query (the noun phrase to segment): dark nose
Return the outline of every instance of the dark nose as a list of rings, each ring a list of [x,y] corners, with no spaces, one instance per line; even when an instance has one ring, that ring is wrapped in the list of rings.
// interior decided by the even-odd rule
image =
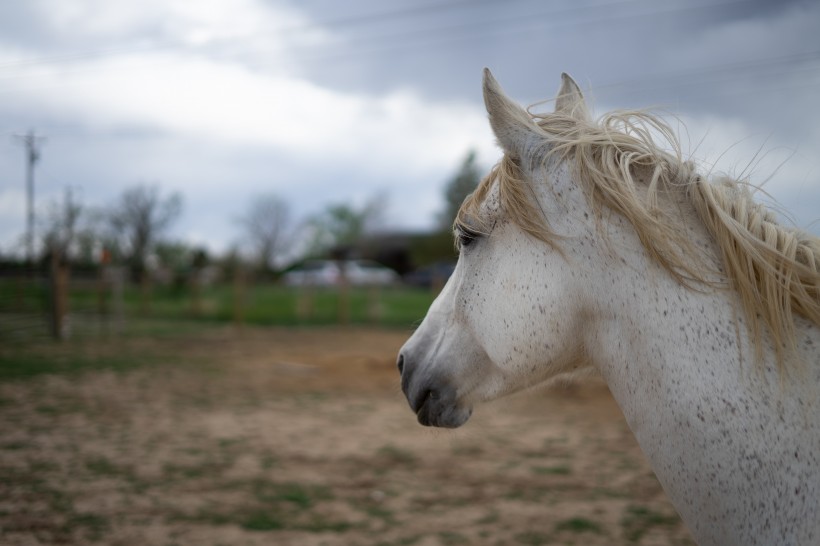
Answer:
[[[435,390],[428,387],[421,386],[421,388],[417,385],[411,390],[411,377],[413,374],[413,365],[409,366],[405,375],[405,359],[404,354],[400,353],[397,362],[397,366],[401,375],[401,387],[409,403],[412,410],[417,413],[425,404],[429,400],[437,399],[437,394]]]
[[[414,366],[405,355],[403,352],[399,354],[397,361],[397,365],[401,378],[401,388],[414,410],[415,411],[417,407],[414,407],[413,402],[410,398],[410,389],[411,379],[414,374]]]

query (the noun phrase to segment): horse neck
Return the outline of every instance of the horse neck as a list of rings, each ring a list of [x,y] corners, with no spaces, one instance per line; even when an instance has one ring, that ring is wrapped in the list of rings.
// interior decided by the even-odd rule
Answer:
[[[647,254],[630,223],[615,213],[604,216],[603,225],[594,228],[607,234],[597,238],[586,256],[572,257],[593,264],[591,306],[584,344],[594,366],[601,372],[667,493],[699,542],[721,544],[735,543],[725,530],[743,528],[744,543],[791,542],[760,523],[783,516],[768,504],[771,498],[809,489],[817,498],[802,501],[798,514],[818,522],[820,487],[820,419],[820,363],[817,352],[820,342],[820,329],[798,319],[798,341],[809,366],[803,375],[779,376],[770,346],[764,349],[764,366],[759,366],[734,292],[724,289],[687,289]],[[710,256],[716,255],[715,244],[685,202],[680,202],[692,243]],[[742,466],[751,460],[762,469],[752,480]],[[719,496],[709,476],[724,476]],[[795,533],[806,532],[806,526],[794,524]],[[754,510],[743,503],[756,503]]]
[[[636,372],[642,367],[638,380],[647,380],[667,372],[678,374],[686,362],[696,366],[700,362],[714,369],[736,370],[738,365],[737,336],[733,295],[726,291],[696,291],[686,287],[648,253],[630,222],[616,212],[605,211],[594,227],[595,235],[591,260],[595,264],[596,277],[590,315],[595,317],[596,336],[610,341],[589,353],[595,356],[597,366],[612,383],[611,388],[617,389],[621,380],[626,380],[624,364]],[[717,248],[698,219],[693,208],[683,197],[672,195],[666,205],[677,209],[683,218],[688,240],[702,253],[699,260],[718,271]],[[705,334],[715,343],[716,352],[710,344],[704,347],[700,341]]]

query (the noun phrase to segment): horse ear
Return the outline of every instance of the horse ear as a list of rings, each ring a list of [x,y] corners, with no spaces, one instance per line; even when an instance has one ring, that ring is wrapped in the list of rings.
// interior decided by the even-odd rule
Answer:
[[[555,112],[569,116],[579,120],[586,121],[590,120],[590,115],[586,105],[585,100],[578,84],[567,73],[561,73],[562,82],[555,101]]]
[[[537,143],[543,141],[543,136],[542,132],[533,121],[530,115],[519,105],[507,97],[489,69],[485,68],[483,80],[483,93],[485,105],[489,115],[490,124],[499,143],[506,152],[518,156],[524,156]]]

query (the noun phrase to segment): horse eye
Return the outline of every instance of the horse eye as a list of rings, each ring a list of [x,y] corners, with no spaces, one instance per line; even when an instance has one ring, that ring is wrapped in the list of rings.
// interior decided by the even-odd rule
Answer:
[[[462,226],[457,227],[457,234],[458,244],[461,249],[468,246],[477,239],[480,235],[479,233],[465,228]]]

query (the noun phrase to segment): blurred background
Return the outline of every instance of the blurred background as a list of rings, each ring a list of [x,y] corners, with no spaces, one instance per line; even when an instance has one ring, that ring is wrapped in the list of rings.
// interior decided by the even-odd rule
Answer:
[[[764,186],[759,197],[781,209],[783,221],[820,234],[820,40],[820,4],[811,1],[719,0],[440,0],[436,1],[224,0],[71,1],[36,0],[0,4],[0,448],[0,497],[12,499],[0,512],[2,542],[175,543],[218,534],[225,543],[270,540],[231,531],[276,530],[278,544],[386,543],[409,544],[507,543],[546,544],[582,533],[586,543],[651,542],[661,528],[665,542],[689,540],[622,423],[608,418],[613,407],[605,392],[576,392],[559,403],[600,409],[568,432],[562,421],[506,460],[497,445],[515,445],[515,430],[508,421],[486,422],[500,443],[489,446],[471,437],[447,441],[436,462],[463,467],[473,454],[498,464],[481,470],[502,476],[501,497],[521,504],[503,507],[487,501],[480,512],[440,520],[440,526],[404,532],[400,513],[417,513],[435,500],[412,492],[436,438],[420,434],[398,391],[394,354],[447,279],[456,261],[449,227],[458,205],[501,155],[488,126],[481,96],[481,69],[489,66],[509,94],[525,106],[554,98],[563,71],[577,79],[596,115],[617,108],[656,108],[678,132],[685,151],[707,172],[723,172]],[[334,429],[369,438],[334,456],[288,423],[352,414]],[[214,506],[145,500],[170,482],[181,491],[244,491],[244,502],[213,497]],[[457,473],[420,479],[417,485],[435,491],[442,483],[460,492],[449,506],[495,495]],[[575,448],[614,434],[618,457],[568,464]],[[524,503],[542,503],[557,488],[566,493],[549,502],[586,503],[582,513],[558,510],[546,525]],[[367,411],[342,401],[353,393],[393,419],[358,430]],[[69,475],[97,484],[98,496],[70,484]],[[407,472],[407,482],[376,484],[387,472]],[[324,429],[310,438],[335,445],[339,433]],[[322,469],[300,477],[296,464],[311,460]],[[331,481],[358,471],[368,476],[345,484]],[[341,497],[354,499],[352,516],[337,506]],[[555,462],[529,465],[533,452]],[[149,541],[140,520],[158,526]],[[498,522],[519,517],[516,532]],[[111,426],[122,431],[119,445],[111,438]],[[178,435],[162,422],[179,421]],[[149,453],[161,463],[144,466]]]
[[[0,7],[0,261],[4,277],[18,276],[25,264],[46,276],[52,256],[72,267],[71,284],[90,292],[69,305],[76,313],[130,313],[135,304],[134,286],[140,284],[143,311],[158,297],[154,311],[212,318],[291,323],[318,317],[324,299],[303,298],[299,314],[287,293],[266,285],[345,284],[319,274],[282,283],[282,274],[311,260],[364,259],[395,271],[395,283],[382,276],[380,284],[438,285],[454,258],[447,234],[454,208],[499,156],[485,119],[480,90],[481,67],[490,66],[512,96],[525,105],[552,98],[563,70],[578,79],[598,114],[614,108],[654,107],[670,113],[685,149],[709,172],[722,171],[763,186],[786,213],[786,220],[818,233],[817,212],[820,208],[818,111],[820,6],[808,1],[653,2],[638,0],[585,2],[487,1],[389,2],[272,1],[210,2],[61,2],[42,0]],[[382,320],[410,324],[430,301],[422,298],[406,318],[389,301],[362,312],[359,303],[337,313],[340,321]],[[276,303],[279,313],[253,308],[262,301]],[[185,310],[159,303],[173,296]],[[2,298],[2,307],[27,304]],[[335,276],[346,281],[344,261]],[[352,284],[374,284],[360,276]]]

